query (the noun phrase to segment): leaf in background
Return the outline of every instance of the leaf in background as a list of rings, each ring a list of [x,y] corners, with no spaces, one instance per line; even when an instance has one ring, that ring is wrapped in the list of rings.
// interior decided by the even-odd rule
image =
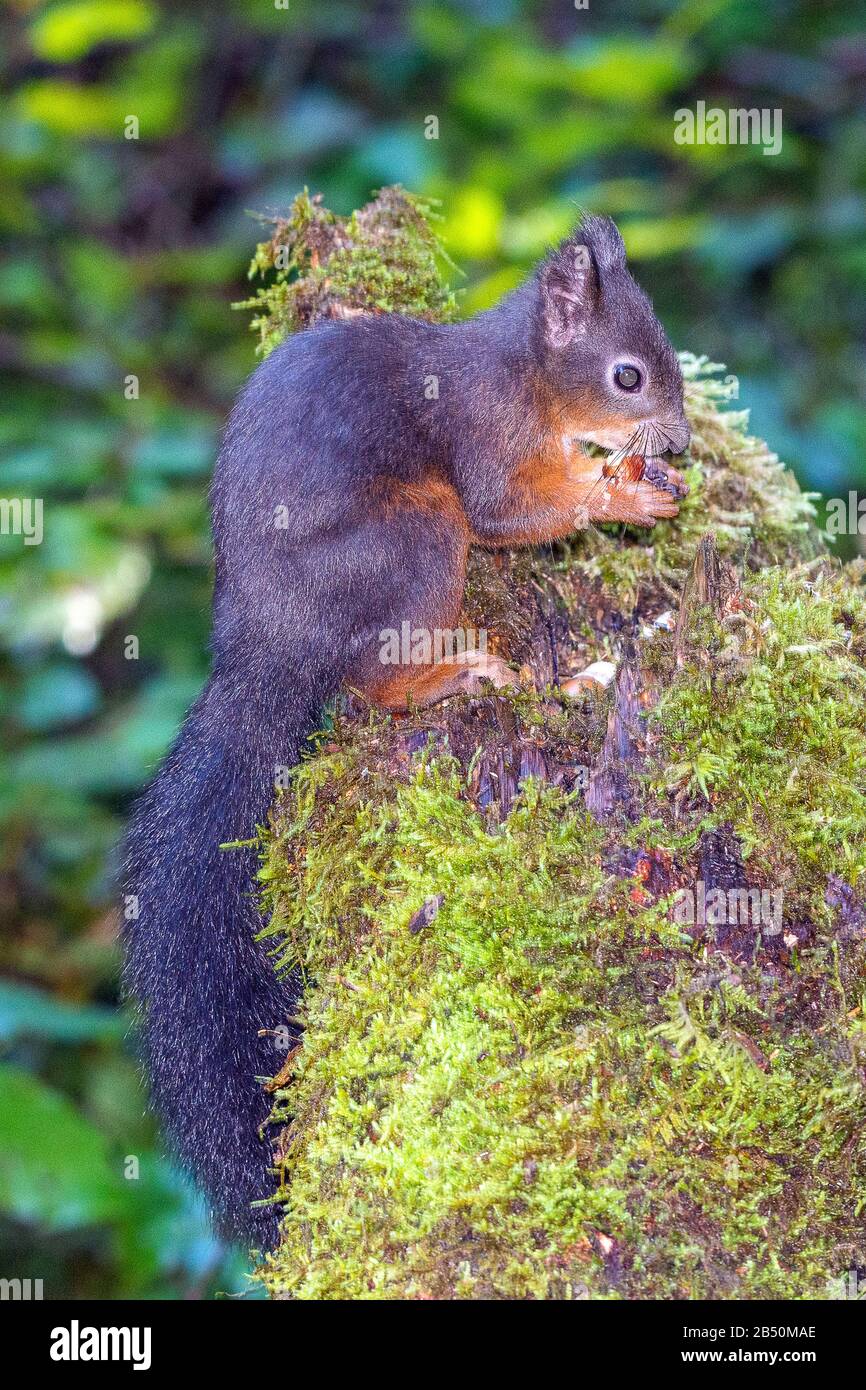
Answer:
[[[31,41],[35,55],[54,62],[71,62],[81,57],[98,44],[128,41],[141,37],[152,28],[156,20],[156,10],[144,0],[70,0],[37,17],[32,26]]]
[[[20,788],[28,784],[51,788],[59,784],[71,791],[103,794],[134,791],[152,773],[172,740],[184,715],[201,688],[201,678],[195,675],[157,678],[144,688],[134,703],[100,732],[31,743],[9,758],[9,777]]]
[[[628,255],[636,260],[641,260],[678,254],[700,244],[708,220],[700,215],[636,220],[620,225]]]
[[[496,253],[499,245],[504,209],[500,199],[483,186],[470,186],[455,191],[449,201],[449,209],[441,230],[441,236],[450,253],[458,262],[463,258],[477,260],[489,258]]]
[[[49,504],[44,508],[44,540],[27,552],[17,538],[5,538],[7,554],[15,541],[23,558],[0,596],[0,639],[11,646],[27,646],[60,640],[71,655],[82,656],[94,650],[106,625],[133,606],[149,580],[151,569],[149,557],[140,546],[125,543],[105,533],[84,510],[69,505]]]
[[[0,1068],[0,1210],[18,1220],[35,1223],[53,1230],[66,1230],[102,1222],[115,1215],[123,1204],[119,1173],[111,1164],[104,1139],[64,1097],[29,1074],[11,1066]]]
[[[76,722],[93,714],[100,707],[101,695],[98,684],[91,674],[81,665],[56,662],[36,670],[26,678],[16,711],[21,723],[29,730],[43,732]]]
[[[32,1037],[69,1044],[116,1040],[123,1036],[125,1022],[115,1010],[91,1005],[74,1006],[44,991],[18,981],[0,980],[0,1043],[11,1044],[23,1038]]]
[[[680,44],[674,42],[643,36],[639,38],[615,37],[593,44],[582,42],[574,49],[572,87],[575,92],[614,106],[633,106],[650,105],[683,83],[694,66]]]
[[[199,425],[193,420],[166,426],[140,439],[131,451],[132,463],[136,472],[176,477],[207,474],[213,465],[215,450],[214,430]]]
[[[492,307],[500,301],[503,296],[517,287],[525,276],[525,268],[519,265],[513,265],[495,271],[472,285],[461,298],[460,308],[461,316],[466,317]]]
[[[353,162],[361,179],[371,187],[387,183],[400,183],[409,188],[424,187],[434,172],[436,164],[436,142],[425,140],[421,128],[397,125],[382,128],[374,135],[369,136],[358,150]]]
[[[30,83],[19,90],[17,101],[19,113],[26,119],[42,124],[51,132],[83,138],[94,135],[110,135],[122,130],[123,118],[129,103],[122,102],[105,89],[94,87],[82,88],[73,83],[49,79],[41,79]]]
[[[135,88],[127,84],[116,87],[79,86],[73,82],[51,78],[34,80],[19,89],[16,104],[18,113],[26,119],[39,123],[55,134],[84,140],[92,136],[122,137],[125,118],[130,114],[138,116],[142,128],[152,137],[166,135],[175,123],[181,108],[181,93],[159,85],[148,87],[142,76],[137,76]]]
[[[717,215],[707,224],[702,240],[701,252],[714,267],[742,279],[763,263],[772,262],[788,254],[790,247],[802,229],[801,222],[791,209],[781,207],[765,209],[760,207],[747,214],[735,217]]]
[[[598,111],[585,107],[554,120],[536,120],[525,134],[525,145],[531,155],[536,173],[546,176],[579,167],[582,160],[632,144],[634,137],[633,123],[627,115]]]

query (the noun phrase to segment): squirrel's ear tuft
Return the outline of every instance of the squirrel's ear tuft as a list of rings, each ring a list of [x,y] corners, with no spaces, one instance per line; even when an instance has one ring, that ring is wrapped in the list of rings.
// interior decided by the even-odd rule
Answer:
[[[575,243],[581,243],[588,247],[600,272],[625,268],[626,254],[623,240],[615,223],[608,216],[586,215],[582,219],[573,239]]]
[[[539,272],[540,310],[541,331],[547,345],[554,349],[565,347],[585,332],[594,301],[597,284],[596,272],[589,249],[574,236],[562,244],[542,265]]]
[[[542,264],[539,274],[541,301],[541,328],[545,340],[551,348],[562,348],[584,334],[606,273],[626,268],[625,247],[615,223],[607,216],[585,215],[572,235]]]

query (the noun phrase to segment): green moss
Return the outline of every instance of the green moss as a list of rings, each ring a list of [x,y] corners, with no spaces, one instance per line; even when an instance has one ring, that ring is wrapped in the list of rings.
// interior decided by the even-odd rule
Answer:
[[[685,794],[696,792],[709,813],[703,824],[734,823],[757,876],[801,895],[803,912],[819,913],[825,872],[831,868],[855,886],[866,862],[866,596],[857,581],[859,566],[844,572],[829,561],[787,569],[771,568],[747,579],[735,611],[718,623],[701,614],[699,639],[684,670],[654,716],[663,747],[656,787]]]
[[[281,966],[301,962],[310,984],[304,1007],[305,1033],[293,1080],[277,1093],[284,1134],[285,1241],[258,1271],[272,1295],[305,1298],[818,1298],[834,1296],[849,1269],[863,1266],[866,1202],[866,935],[862,913],[845,927],[823,901],[829,868],[856,886],[866,867],[866,609],[859,571],[825,561],[751,575],[728,624],[698,610],[677,663],[671,635],[650,639],[664,694],[651,720],[647,816],[631,829],[613,830],[588,819],[579,797],[529,782],[508,818],[492,826],[474,806],[466,769],[444,751],[410,757],[397,778],[384,760],[395,721],[373,715],[362,728],[340,727],[299,771],[294,795],[284,797],[264,847],[264,877]],[[611,865],[627,844],[658,850],[686,871],[700,833],[728,818],[743,841],[757,882],[784,886],[796,909],[813,913],[809,940],[779,957],[738,964],[674,924],[671,894],[655,895]],[[509,701],[528,730],[550,709],[541,696],[524,691]],[[422,903],[442,895],[438,915],[417,934],[409,926]]]
[[[266,356],[287,335],[320,319],[362,312],[395,312],[442,322],[456,315],[456,298],[442,284],[440,267],[450,262],[431,225],[437,219],[434,205],[396,186],[381,190],[371,202],[345,219],[323,208],[320,195],[311,198],[306,190],[297,196],[287,215],[260,219],[273,225],[273,234],[257,246],[248,275],[269,278],[252,297],[233,307],[255,312],[250,326],[259,336],[259,352]]]
[[[276,919],[314,981],[304,1008],[307,1029],[294,1080],[278,1094],[287,1121],[285,1178],[291,1182],[283,1246],[260,1271],[272,1294],[299,1297],[821,1297],[862,1255],[862,1213],[866,1205],[863,991],[864,942],[822,940],[790,979],[716,965],[671,923],[667,902],[637,904],[631,884],[611,879],[600,867],[603,834],[574,799],[529,785],[519,805],[495,833],[484,827],[452,762],[420,758],[403,785],[364,787],[363,769],[341,750],[306,765],[298,779],[300,815],[269,841],[267,860]],[[427,897],[442,894],[442,906],[431,925],[412,935],[408,923]]]

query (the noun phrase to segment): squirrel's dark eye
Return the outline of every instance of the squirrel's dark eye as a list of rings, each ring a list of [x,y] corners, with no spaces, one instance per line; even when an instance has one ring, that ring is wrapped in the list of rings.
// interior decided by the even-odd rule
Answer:
[[[629,364],[621,364],[616,366],[613,373],[615,382],[620,389],[631,392],[637,390],[642,382],[642,375],[638,368]]]

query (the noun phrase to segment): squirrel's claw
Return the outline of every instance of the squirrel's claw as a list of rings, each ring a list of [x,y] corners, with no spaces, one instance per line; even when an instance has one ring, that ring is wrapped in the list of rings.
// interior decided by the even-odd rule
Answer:
[[[677,469],[668,465],[661,459],[654,457],[646,457],[644,464],[642,479],[657,488],[668,493],[674,498],[681,499],[687,496],[690,491],[682,473]]]

